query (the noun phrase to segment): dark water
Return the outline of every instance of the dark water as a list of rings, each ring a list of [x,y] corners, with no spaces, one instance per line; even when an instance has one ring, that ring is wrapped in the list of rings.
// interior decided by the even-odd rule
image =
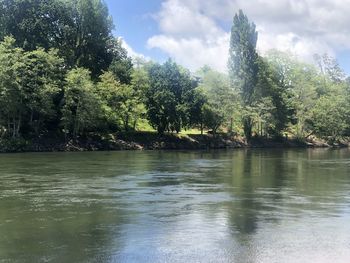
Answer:
[[[214,152],[134,152],[0,155],[0,262],[184,262],[350,262],[350,150],[238,150]]]

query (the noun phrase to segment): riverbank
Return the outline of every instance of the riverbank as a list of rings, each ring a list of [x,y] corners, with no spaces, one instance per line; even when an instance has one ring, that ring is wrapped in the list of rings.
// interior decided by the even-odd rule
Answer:
[[[325,142],[315,139],[303,142],[291,139],[288,140],[284,138],[278,139],[255,138],[249,144],[242,137],[235,137],[224,134],[219,134],[215,136],[210,134],[200,135],[197,134],[189,135],[166,134],[161,136],[155,133],[149,132],[134,132],[130,133],[106,134],[91,134],[74,139],[68,139],[61,136],[36,138],[32,139],[4,139],[0,140],[0,152],[4,153],[9,152],[57,152],[92,151],[107,151],[130,150],[195,150],[218,149],[253,148],[287,148],[328,147],[349,147],[347,143],[334,145],[330,145]]]

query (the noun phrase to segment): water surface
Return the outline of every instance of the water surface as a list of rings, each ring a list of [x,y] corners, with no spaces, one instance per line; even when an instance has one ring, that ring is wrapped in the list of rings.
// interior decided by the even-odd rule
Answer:
[[[24,154],[0,155],[0,262],[182,262],[350,262],[350,150],[268,150],[264,149],[208,152],[123,152]]]

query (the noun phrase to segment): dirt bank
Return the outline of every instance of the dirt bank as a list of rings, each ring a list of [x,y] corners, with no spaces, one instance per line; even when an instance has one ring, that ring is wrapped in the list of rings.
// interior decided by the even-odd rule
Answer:
[[[347,146],[347,144],[337,145],[330,145],[319,140],[304,142],[295,140],[256,138],[247,143],[243,138],[229,136],[225,134],[219,134],[215,136],[209,134],[203,135],[181,135],[173,134],[159,135],[155,133],[147,132],[134,132],[132,133],[100,134],[91,134],[74,139],[61,136],[44,137],[28,139],[4,139],[0,140],[0,152],[54,152],[77,151],[106,151],[129,150],[194,150],[217,149],[252,148],[272,148],[311,147],[320,147]]]

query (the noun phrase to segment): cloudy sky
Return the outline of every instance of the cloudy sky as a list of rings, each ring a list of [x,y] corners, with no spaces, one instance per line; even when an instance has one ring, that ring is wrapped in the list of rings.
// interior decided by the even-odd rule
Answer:
[[[174,58],[177,62],[193,70],[207,64],[221,71],[225,71],[228,55],[229,34],[233,16],[241,8],[257,26],[259,34],[258,49],[261,54],[273,48],[292,52],[302,60],[312,62],[312,58],[315,53],[321,54],[326,52],[336,57],[346,72],[350,74],[350,0],[162,0],[106,0],[116,26],[115,35],[123,37],[130,53],[134,55],[139,54],[161,62],[170,57]]]

